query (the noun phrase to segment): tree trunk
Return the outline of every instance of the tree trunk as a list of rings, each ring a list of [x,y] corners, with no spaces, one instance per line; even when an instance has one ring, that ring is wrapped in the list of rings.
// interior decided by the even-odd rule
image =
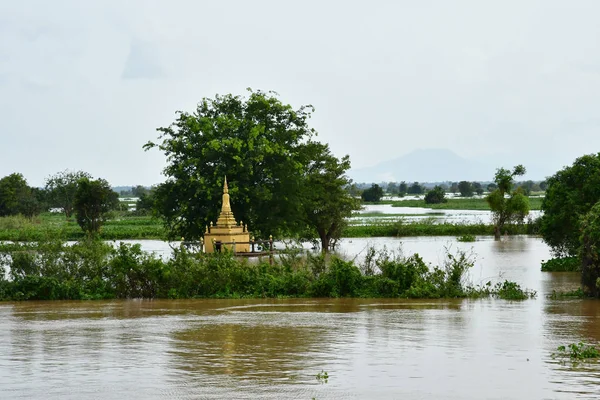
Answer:
[[[330,242],[330,238],[326,233],[322,232],[320,232],[319,235],[320,236],[322,253],[328,253],[329,251]]]
[[[500,229],[498,225],[495,225],[494,230],[494,236],[495,240],[500,240],[501,236]]]

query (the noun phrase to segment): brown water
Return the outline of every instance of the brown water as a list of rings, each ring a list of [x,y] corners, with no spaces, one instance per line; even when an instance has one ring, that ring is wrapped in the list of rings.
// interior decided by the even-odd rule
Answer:
[[[600,302],[575,300],[559,301],[545,298],[553,289],[576,287],[578,275],[540,273],[539,260],[547,256],[547,250],[537,239],[517,238],[501,243],[482,241],[471,244],[480,255],[475,273],[495,276],[503,273],[541,292],[536,300],[513,302],[498,300],[364,300],[360,299],[276,300],[223,300],[0,303],[0,399],[156,399],[237,398],[361,399],[365,398],[438,399],[596,399],[600,397],[600,363],[574,364],[553,359],[550,354],[560,345],[581,341],[600,343]],[[404,244],[405,251],[414,247],[435,261],[445,241],[432,239]],[[320,383],[314,376],[324,369],[330,377],[327,383]]]

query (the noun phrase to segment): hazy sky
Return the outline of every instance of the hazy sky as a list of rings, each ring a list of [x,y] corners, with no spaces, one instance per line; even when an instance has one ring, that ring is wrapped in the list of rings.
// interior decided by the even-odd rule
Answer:
[[[293,105],[312,104],[317,108],[311,123],[337,155],[350,154],[354,168],[366,167],[423,148],[446,148],[465,158],[506,161],[507,168],[516,162],[538,166],[539,174],[550,174],[584,154],[600,151],[600,1],[480,1],[280,1],[122,1],[0,0],[0,176],[21,171],[32,185],[43,185],[45,177],[62,169],[84,170],[115,185],[160,183],[163,179],[164,155],[158,151],[144,152],[141,145],[158,137],[155,128],[172,123],[176,110],[193,110],[199,99],[225,93],[244,94],[247,87],[278,92],[282,101]]]

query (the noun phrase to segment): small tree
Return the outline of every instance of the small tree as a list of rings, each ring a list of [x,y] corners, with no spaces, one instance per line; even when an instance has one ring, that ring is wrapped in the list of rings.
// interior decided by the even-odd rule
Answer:
[[[94,180],[84,177],[77,182],[77,189],[74,200],[74,210],[77,215],[77,221],[81,228],[89,235],[94,235],[99,232],[106,219],[108,212],[118,207],[119,202],[117,193],[113,191],[107,181],[102,179]]]
[[[134,197],[136,197],[141,198],[142,196],[143,195],[148,193],[149,191],[147,188],[141,185],[137,185],[133,187],[132,186],[131,192]]]
[[[66,170],[57,173],[51,176],[46,179],[46,188],[50,201],[51,206],[62,208],[66,218],[70,218],[73,212],[75,197],[78,187],[78,181],[82,178],[86,178],[91,179],[91,175],[82,171],[72,171]]]
[[[517,222],[521,223],[525,217],[529,212],[529,199],[522,193],[520,189],[511,192],[514,181],[514,177],[524,175],[526,171],[522,165],[517,165],[512,172],[506,169],[502,168],[497,169],[495,176],[494,181],[498,188],[490,193],[486,198],[493,214],[493,218],[495,225],[495,238],[499,239],[505,224],[513,222]],[[506,197],[507,193],[510,196]]]
[[[583,289],[586,294],[596,297],[600,297],[600,202],[598,202],[585,215],[581,220],[581,242],[580,255],[582,263],[582,271],[581,280]]]
[[[407,193],[415,195],[422,194],[424,190],[422,186],[417,182],[416,181],[408,188]]]
[[[397,183],[395,182],[390,182],[389,184],[388,182],[387,188],[386,190],[388,194],[393,195],[397,195],[399,191],[399,188]]]
[[[0,179],[0,216],[6,216],[22,214],[28,217],[32,217],[40,212],[42,208],[37,196],[39,190],[28,186],[27,182],[21,173],[14,173]]]
[[[460,181],[458,184],[458,192],[459,190],[461,196],[464,197],[469,197],[473,196],[474,189],[472,183],[467,181]]]
[[[304,184],[306,188],[302,191],[304,195],[303,202],[305,221],[309,234],[307,238],[311,239],[316,236],[320,239],[322,252],[328,252],[340,237],[347,220],[351,216],[353,211],[360,209],[360,201],[351,196],[346,189],[350,182],[349,178],[345,175],[350,166],[349,156],[344,156],[341,160],[332,155],[327,145],[311,141],[311,162],[309,163]]]
[[[477,195],[482,195],[484,192],[484,190],[480,182],[472,182],[472,185],[473,189]]]
[[[405,196],[407,194],[408,190],[408,186],[406,182],[404,181],[402,181],[399,186],[398,189],[398,195],[401,197]]]
[[[438,204],[447,202],[447,199],[445,197],[445,192],[443,188],[441,186],[437,185],[425,195],[425,203],[428,204]]]
[[[368,189],[364,190],[361,196],[362,200],[368,202],[379,202],[383,196],[383,189],[377,184],[372,184],[372,186]]]

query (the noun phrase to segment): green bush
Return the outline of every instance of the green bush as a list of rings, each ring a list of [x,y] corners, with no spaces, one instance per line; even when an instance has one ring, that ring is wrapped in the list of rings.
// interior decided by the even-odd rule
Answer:
[[[495,287],[473,288],[466,284],[466,275],[473,262],[465,252],[448,253],[443,265],[439,267],[429,266],[417,255],[406,257],[383,250],[369,249],[362,271],[352,262],[333,257],[329,259],[322,255],[299,255],[270,261],[264,260],[254,263],[237,259],[231,253],[207,254],[191,252],[184,247],[174,249],[172,257],[166,260],[141,250],[141,246],[122,243],[114,247],[101,241],[89,239],[72,245],[56,240],[47,240],[32,244],[13,244],[0,246],[0,273],[9,271],[9,279],[0,278],[0,300],[106,299],[111,298],[181,298],[304,297],[403,297],[422,298],[495,296],[510,299],[528,298],[517,284],[506,282]]]
[[[577,257],[562,257],[560,258],[555,258],[542,262],[541,266],[541,270],[545,272],[575,272],[580,270],[581,266],[581,260]]]

